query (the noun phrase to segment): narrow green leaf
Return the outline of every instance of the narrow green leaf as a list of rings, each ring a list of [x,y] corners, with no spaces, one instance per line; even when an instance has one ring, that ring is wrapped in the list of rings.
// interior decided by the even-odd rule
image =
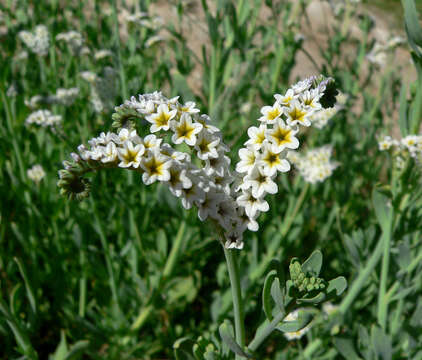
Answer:
[[[87,349],[89,346],[89,341],[87,340],[80,340],[71,346],[65,358],[65,360],[73,360],[82,355],[83,351]]]
[[[321,270],[323,258],[321,251],[317,250],[316,249],[302,265],[302,269],[305,274],[310,274],[316,277],[318,277]]]
[[[19,259],[15,257],[14,259],[18,266],[19,270],[20,273],[24,280],[27,296],[32,310],[35,315],[36,312],[36,301],[32,287],[30,282],[28,279],[25,269],[23,265]]]
[[[16,341],[23,354],[27,356],[30,359],[38,359],[37,353],[35,351],[29,339],[28,335],[25,331],[19,324],[15,317],[11,314],[5,302],[0,298],[0,313],[5,317],[6,321],[13,333]]]
[[[62,329],[61,334],[61,339],[59,344],[54,354],[53,359],[56,360],[65,360],[68,352],[68,350],[66,338],[64,331]]]
[[[415,98],[411,106],[410,112],[409,114],[410,120],[409,118],[410,123],[409,125],[411,133],[414,134],[418,133],[420,126],[421,119],[422,105],[422,84],[418,84],[420,85],[417,88]]]
[[[420,57],[422,57],[422,54],[419,47],[422,47],[422,29],[419,23],[418,14],[414,0],[402,0],[402,4],[404,9],[405,24],[406,30],[409,40],[409,42],[413,49],[418,55]]]
[[[372,195],[372,200],[375,211],[376,216],[378,221],[380,225],[383,230],[387,229],[389,225],[389,216],[388,199],[387,197],[379,192],[375,189],[374,188]]]
[[[270,321],[273,319],[272,312],[271,289],[271,287],[274,280],[277,274],[276,270],[271,270],[267,275],[265,279],[263,288],[262,297],[263,309],[266,316]]]

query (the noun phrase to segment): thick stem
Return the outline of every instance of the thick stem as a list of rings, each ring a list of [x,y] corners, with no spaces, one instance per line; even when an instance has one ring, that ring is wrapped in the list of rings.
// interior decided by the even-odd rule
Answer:
[[[237,255],[236,250],[229,250],[223,247],[228,269],[231,286],[232,295],[235,321],[235,335],[237,343],[243,348],[245,345],[245,337],[244,316],[240,282],[239,271],[237,260]],[[236,359],[241,358],[236,355]]]

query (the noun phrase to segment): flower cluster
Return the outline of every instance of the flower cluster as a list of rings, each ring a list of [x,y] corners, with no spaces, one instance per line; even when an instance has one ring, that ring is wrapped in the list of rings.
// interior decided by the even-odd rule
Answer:
[[[382,151],[392,150],[394,152],[397,162],[399,166],[397,167],[402,167],[404,164],[404,158],[409,156],[414,159],[420,164],[422,161],[422,135],[408,135],[400,140],[396,140],[390,137],[391,136],[386,136],[378,142],[379,150]]]
[[[42,167],[42,166],[38,164],[36,165],[35,165],[31,168],[27,170],[27,174],[28,178],[35,182],[35,183],[39,183],[45,176],[45,172]]]
[[[299,126],[309,127],[311,123],[311,116],[322,108],[320,100],[323,96],[327,86],[331,80],[325,80],[318,83],[316,78],[311,77],[296,84],[283,95],[279,94],[274,95],[276,102],[271,106],[264,106],[261,110],[260,125],[257,127],[253,126],[248,129],[248,140],[244,143],[245,147],[239,150],[240,161],[236,164],[236,171],[241,179],[236,186],[236,201],[240,209],[244,209],[245,223],[248,229],[252,231],[258,230],[257,218],[261,212],[265,212],[269,210],[268,202],[264,199],[267,194],[274,194],[278,192],[278,188],[275,179],[279,172],[286,172],[290,170],[290,165],[286,157],[289,149],[298,149],[299,142],[296,136],[299,131]]]
[[[84,48],[84,40],[82,36],[79,32],[75,31],[70,31],[66,32],[60,33],[55,37],[56,41],[62,41],[66,43],[73,55],[80,55],[81,52]]]
[[[32,52],[40,56],[47,56],[50,44],[49,33],[47,27],[44,25],[38,25],[33,33],[28,31],[19,31],[19,37]]]
[[[295,151],[291,151],[287,154],[287,158],[292,162],[306,181],[313,184],[317,182],[323,182],[327,178],[331,176],[334,170],[338,167],[339,163],[330,161],[332,153],[332,148],[329,144],[322,147],[309,150],[304,156]]]
[[[397,36],[393,36],[387,43],[383,44],[379,42],[376,42],[371,50],[367,55],[368,61],[373,64],[380,68],[384,66],[387,61],[388,53],[392,51],[397,47],[407,42],[403,37]]]
[[[116,72],[113,68],[109,67],[105,67],[101,76],[89,71],[85,71],[80,74],[83,79],[90,83],[91,87],[91,94],[90,99],[95,111],[98,113],[105,112],[112,109],[114,103],[114,99],[116,95]]]
[[[52,114],[49,110],[38,110],[36,111],[31,113],[26,119],[25,123],[29,125],[34,124],[39,125],[43,127],[54,127],[60,124],[62,119],[61,115],[56,115]]]
[[[89,194],[89,182],[82,177],[85,173],[111,167],[120,167],[141,173],[143,182],[148,185],[158,181],[166,184],[173,195],[180,198],[184,208],[196,207],[200,221],[209,220],[216,225],[227,248],[243,248],[243,232],[247,229],[254,231],[258,230],[257,218],[260,212],[268,211],[270,205],[263,199],[267,193],[275,194],[278,189],[274,180],[277,172],[286,172],[291,168],[285,157],[287,149],[297,148],[299,143],[296,137],[299,125],[310,126],[309,117],[313,110],[321,107],[318,101],[324,94],[325,89],[331,80],[311,78],[294,86],[284,95],[275,95],[275,105],[263,107],[260,127],[251,127],[248,131],[250,138],[239,152],[240,159],[233,174],[230,168],[230,160],[226,153],[230,150],[223,141],[221,131],[213,125],[209,116],[200,113],[193,102],[180,103],[177,97],[168,99],[158,92],[133,97],[114,109],[113,126],[118,132],[103,133],[98,137],[90,140],[88,146],[80,145],[77,153],[72,153],[72,161],[65,161],[63,170],[59,171],[61,193],[72,198],[81,199]],[[142,122],[149,124],[150,135],[139,137],[137,126]]]
[[[46,95],[48,96],[38,95],[32,96],[29,100],[25,100],[25,105],[29,107],[29,108],[33,110],[39,108],[43,104],[58,104],[66,106],[69,106],[73,104],[79,94],[79,88],[71,88],[67,89],[63,88],[59,88],[54,95]]]

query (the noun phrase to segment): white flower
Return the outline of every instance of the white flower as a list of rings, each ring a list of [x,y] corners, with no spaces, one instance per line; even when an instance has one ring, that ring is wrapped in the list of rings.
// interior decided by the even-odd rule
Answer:
[[[284,106],[289,106],[291,101],[297,97],[292,89],[288,89],[285,95],[278,94],[274,95],[275,98],[278,103]]]
[[[302,125],[307,127],[311,125],[309,118],[312,112],[302,107],[300,103],[296,100],[291,102],[290,106],[286,110],[287,120],[287,124],[291,126],[298,124]]]
[[[241,148],[238,153],[241,160],[237,163],[236,167],[236,171],[239,173],[247,173],[251,172],[254,167],[256,163],[256,161],[259,161],[259,152],[255,151],[252,147],[248,147],[246,148]]]
[[[217,126],[212,125],[211,121],[209,116],[205,114],[201,114],[197,119],[197,123],[198,122],[202,124],[204,129],[205,129],[210,133],[214,134],[215,133],[220,133],[220,131]]]
[[[26,31],[22,31],[18,34],[20,38],[31,51],[36,54],[40,56],[46,56],[48,53],[50,45],[49,33],[47,27],[44,25],[38,25],[35,29],[34,33]]]
[[[100,60],[108,57],[112,57],[113,55],[113,54],[110,50],[104,49],[100,49],[102,50],[97,50],[94,54],[95,61],[96,60]]]
[[[178,110],[182,113],[192,114],[196,114],[200,112],[200,110],[199,109],[195,107],[195,102],[191,102],[191,101],[183,105],[178,106]]]
[[[191,116],[187,113],[183,113],[181,117],[179,122],[174,122],[172,126],[173,133],[172,139],[173,143],[178,144],[184,142],[190,146],[194,146],[197,140],[196,135],[203,129],[203,125],[199,123],[193,123]]]
[[[269,203],[262,198],[256,198],[252,195],[252,191],[249,189],[247,190],[243,190],[241,195],[236,200],[238,205],[243,207],[246,213],[249,217],[253,218],[257,215],[258,211],[265,212],[269,210]]]
[[[181,166],[175,163],[174,162],[170,168],[169,167],[170,177],[167,183],[173,195],[180,197],[182,193],[182,189],[188,189],[192,187],[192,183],[191,179],[187,175],[187,169],[185,169]]]
[[[25,122],[28,124],[36,124],[41,126],[46,127],[50,126],[53,127],[61,123],[62,117],[59,115],[54,115],[48,110],[39,110],[30,114],[27,118]]]
[[[262,168],[255,166],[253,169],[244,179],[243,189],[252,188],[252,195],[256,198],[264,197],[267,193],[274,194],[278,192],[278,188],[276,184],[273,179],[275,175],[269,176],[265,174]]]
[[[238,212],[236,220],[236,228],[239,232],[243,232],[246,228],[252,231],[256,232],[259,228],[258,221],[257,223],[256,219],[259,214],[258,212],[256,213],[254,217],[248,216],[245,211],[245,207],[238,207]]]
[[[269,141],[277,147],[280,152],[286,148],[295,149],[299,147],[299,141],[294,135],[298,132],[298,128],[292,128],[284,123],[283,119],[278,119],[277,123],[273,127],[271,130],[266,130],[266,136]]]
[[[199,187],[197,183],[193,182],[191,187],[187,189],[182,189],[181,200],[182,198],[182,204],[185,209],[190,209],[193,205],[195,203],[199,204],[200,203],[204,200],[205,196],[205,192]]]
[[[276,145],[267,143],[264,147],[264,152],[262,156],[259,161],[259,163],[263,168],[264,173],[270,176],[274,175],[278,171],[282,172],[286,172],[290,170],[290,163],[286,160],[281,158],[281,153],[279,149]]]
[[[141,164],[142,159],[143,161],[143,155],[145,151],[145,148],[143,144],[138,144],[134,146],[131,140],[126,140],[123,144],[123,148],[118,148],[118,156],[121,161],[117,166],[125,168],[129,167],[138,168]]]
[[[222,176],[226,175],[230,177],[230,174],[226,172],[229,170],[230,164],[231,161],[229,157],[225,156],[223,152],[220,151],[217,158],[208,158],[205,162],[204,172],[209,176],[217,175],[215,176]]]
[[[72,104],[73,104],[79,93],[79,89],[77,88],[63,89],[65,88],[60,88],[56,90],[56,93],[54,97],[55,102],[59,103],[60,104],[68,106]]]
[[[314,77],[310,77],[300,81],[292,86],[292,90],[293,90],[295,94],[299,94],[309,89],[312,85],[312,83],[314,79]]]
[[[150,152],[148,157],[142,159],[141,166],[144,172],[142,176],[143,182],[147,185],[151,184],[158,180],[159,181],[166,181],[170,180],[170,172],[169,170],[172,164],[172,159],[163,155],[158,151],[154,151]]]
[[[236,249],[243,249],[244,244],[243,241],[243,233],[240,232],[236,230],[229,230],[231,231],[225,233],[226,242],[225,245],[226,248],[231,249],[235,248]]]
[[[69,47],[71,51],[74,55],[80,55],[84,45],[84,40],[82,36],[79,32],[75,31],[72,30],[67,32],[59,33],[56,37],[56,41],[62,41],[66,42]]]
[[[265,106],[261,108],[261,113],[262,115],[258,120],[264,123],[271,124],[272,124],[277,121],[283,113],[283,109],[282,108],[278,102],[275,102],[273,106]]]
[[[389,150],[393,145],[393,139],[389,136],[385,136],[381,141],[380,140],[378,144],[379,146],[379,150],[382,151]]]
[[[116,140],[122,144],[129,140],[129,141],[133,142],[137,144],[141,144],[142,143],[142,139],[138,136],[136,130],[129,131],[128,129],[124,128],[119,131],[118,137]]]
[[[103,156],[101,160],[103,163],[107,163],[116,161],[118,156],[117,150],[116,146],[114,142],[109,142],[103,149]]]
[[[203,130],[199,133],[195,147],[197,151],[197,156],[202,160],[206,160],[210,158],[217,158],[218,156],[217,147],[220,142],[220,138],[215,136],[207,131]]]
[[[150,131],[153,133],[162,130],[168,131],[171,125],[171,120],[177,115],[177,110],[169,110],[168,105],[162,104],[157,107],[157,112],[150,115],[146,116],[146,120],[152,124]]]
[[[263,124],[258,127],[260,128],[254,127],[250,127],[247,132],[250,139],[244,143],[246,144],[244,145],[249,145],[253,146],[256,150],[260,149],[264,144],[266,141],[266,135],[267,125]]]
[[[319,104],[319,100],[321,96],[318,90],[319,89],[310,89],[312,90],[307,90],[300,94],[299,97],[300,100],[305,106],[314,110],[318,110],[322,107],[320,103]]]
[[[159,149],[161,144],[162,140],[161,138],[157,138],[155,135],[151,134],[149,135],[147,135],[143,140],[143,144],[146,150],[155,151],[155,149]]]
[[[35,183],[39,183],[45,176],[45,172],[42,167],[42,166],[38,164],[36,165],[35,165],[31,168],[27,170],[27,174],[28,178],[35,182]]]

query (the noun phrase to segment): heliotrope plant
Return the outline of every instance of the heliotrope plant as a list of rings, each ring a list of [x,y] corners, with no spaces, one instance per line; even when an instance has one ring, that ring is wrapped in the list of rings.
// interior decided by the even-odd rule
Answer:
[[[276,93],[274,105],[262,107],[258,126],[252,126],[247,131],[248,139],[239,151],[239,160],[232,170],[230,158],[226,155],[231,149],[224,143],[221,131],[212,122],[208,115],[202,114],[193,102],[179,103],[179,97],[168,99],[159,92],[134,96],[115,109],[112,116],[114,132],[103,133],[78,147],[78,153],[71,153],[72,161],[64,161],[64,169],[60,170],[58,185],[63,195],[80,200],[88,196],[90,191],[90,182],[83,176],[90,172],[111,168],[122,168],[140,173],[145,186],[159,181],[166,184],[172,194],[180,199],[185,210],[196,206],[200,221],[209,221],[216,225],[218,236],[224,247],[232,288],[235,315],[236,345],[229,347],[240,356],[245,356],[245,336],[238,269],[234,253],[226,249],[243,249],[243,235],[246,230],[257,231],[259,227],[257,220],[260,214],[269,210],[269,205],[265,198],[267,194],[275,194],[279,191],[276,181],[277,174],[288,172],[291,167],[287,157],[288,151],[299,148],[297,135],[301,128],[311,126],[311,117],[314,112],[334,105],[336,92],[333,79],[319,76],[305,79],[292,86],[284,95]],[[149,133],[142,138],[140,128],[149,125]],[[312,286],[300,294],[303,299],[316,285],[311,282]],[[227,333],[222,329],[222,336],[226,343],[230,343]],[[250,350],[256,349],[253,345]]]

